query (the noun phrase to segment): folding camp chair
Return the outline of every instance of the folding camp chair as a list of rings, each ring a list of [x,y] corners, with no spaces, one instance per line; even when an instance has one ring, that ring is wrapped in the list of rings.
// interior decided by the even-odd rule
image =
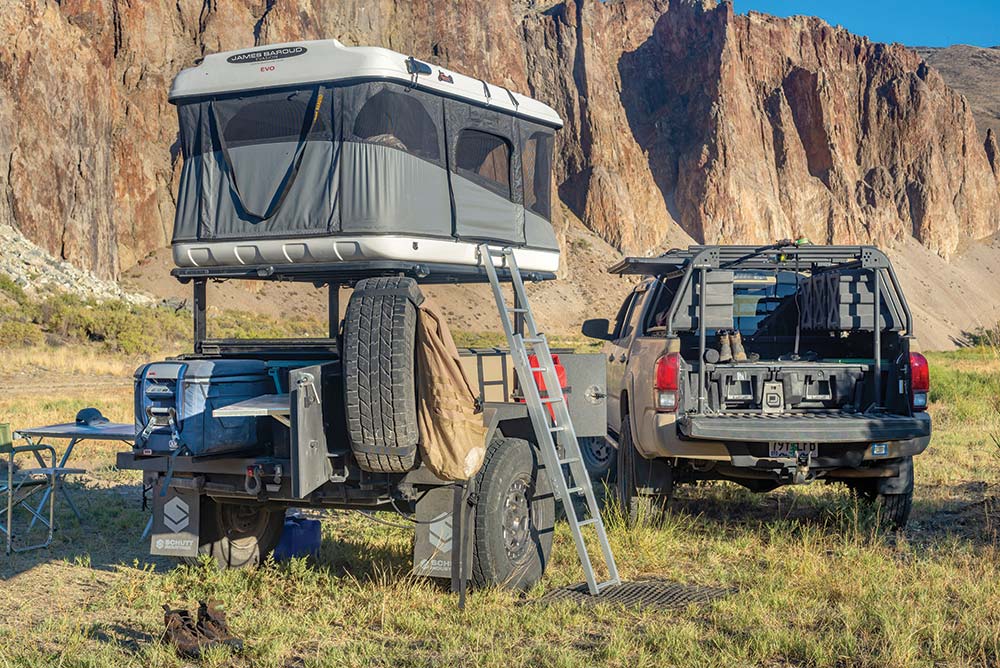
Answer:
[[[10,424],[0,424],[0,455],[7,455],[6,475],[0,482],[0,499],[5,509],[5,521],[0,522],[0,533],[4,534],[6,541],[6,555],[50,546],[54,532],[55,493],[59,477],[65,470],[56,466],[56,453],[53,446],[29,443],[23,446],[14,446]],[[38,520],[48,529],[45,541],[15,546],[14,512],[17,508],[31,515],[33,524]],[[15,471],[15,456],[30,453],[42,467]],[[46,492],[48,504],[47,518],[44,513],[45,503],[34,506],[35,495]],[[48,454],[51,464],[47,465],[43,452]]]

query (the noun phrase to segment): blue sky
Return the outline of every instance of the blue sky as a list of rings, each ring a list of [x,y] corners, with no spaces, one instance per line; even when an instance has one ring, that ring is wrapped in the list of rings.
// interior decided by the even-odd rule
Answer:
[[[851,31],[881,42],[900,42],[910,46],[946,46],[958,43],[986,46],[1000,45],[1000,0],[734,0],[735,12],[742,13],[753,10],[781,16],[800,14],[819,16],[833,25],[840,25]]]

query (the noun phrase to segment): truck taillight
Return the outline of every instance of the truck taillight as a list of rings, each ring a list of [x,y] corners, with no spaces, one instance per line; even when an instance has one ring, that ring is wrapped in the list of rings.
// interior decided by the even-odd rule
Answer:
[[[655,373],[655,381],[656,407],[658,411],[672,412],[676,411],[679,403],[680,379],[680,355],[676,353],[669,353],[657,359]]]
[[[928,395],[930,388],[930,379],[929,366],[925,357],[918,353],[909,353],[911,403],[912,407],[915,411],[921,411],[927,409]]]

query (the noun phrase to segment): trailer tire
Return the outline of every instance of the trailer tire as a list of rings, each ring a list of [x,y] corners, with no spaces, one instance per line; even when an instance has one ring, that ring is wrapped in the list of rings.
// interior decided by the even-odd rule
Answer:
[[[578,439],[585,466],[592,480],[599,481],[614,482],[616,478],[617,462],[617,452],[603,435],[596,437],[582,437]]]
[[[379,277],[358,281],[349,302],[345,320],[343,349],[345,404],[349,441],[358,466],[367,472],[396,473],[409,471],[415,467],[419,436],[417,418],[415,372],[415,344],[417,307],[424,299],[414,279],[403,277]]]
[[[202,496],[200,511],[199,558],[185,558],[186,563],[198,563],[202,555],[211,557],[221,570],[253,567],[262,563],[277,545],[283,530],[285,513],[283,509],[270,509],[257,504],[240,504],[224,503]]]
[[[475,587],[499,586],[520,591],[528,590],[542,578],[551,552],[555,515],[555,499],[537,448],[524,439],[496,437],[488,448],[483,465],[475,479],[476,503],[474,513],[473,546],[471,581]]]

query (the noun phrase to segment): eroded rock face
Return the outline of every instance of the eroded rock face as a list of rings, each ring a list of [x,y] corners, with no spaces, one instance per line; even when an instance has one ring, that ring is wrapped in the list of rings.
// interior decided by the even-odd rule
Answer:
[[[58,256],[112,278],[152,250],[169,243],[179,162],[175,113],[165,98],[172,76],[203,53],[282,41],[336,37],[347,44],[381,44],[532,94],[554,106],[567,121],[558,141],[558,193],[591,229],[620,249],[636,253],[687,241],[750,242],[804,235],[815,241],[885,241],[911,235],[944,257],[953,252],[962,237],[984,237],[1000,228],[996,141],[978,139],[968,104],[911,50],[873,43],[813,19],[734,16],[731,5],[707,0],[568,0],[539,10],[531,0],[483,3],[470,0],[142,0],[11,0],[0,15],[0,164],[0,218]]]

